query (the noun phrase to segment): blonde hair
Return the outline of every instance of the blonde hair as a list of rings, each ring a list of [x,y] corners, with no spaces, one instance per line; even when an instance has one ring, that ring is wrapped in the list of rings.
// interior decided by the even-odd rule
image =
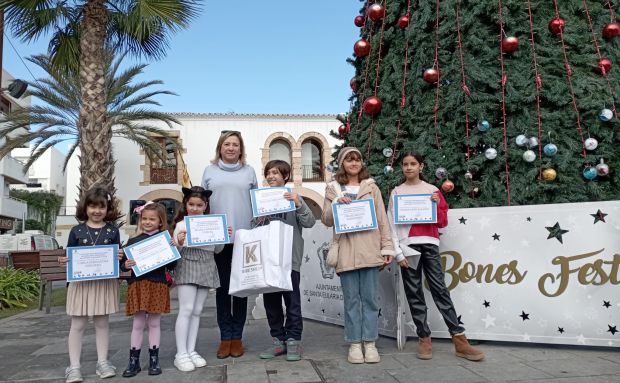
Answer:
[[[167,220],[166,209],[163,204],[158,202],[154,202],[143,206],[142,210],[140,211],[138,224],[136,225],[136,229],[134,233],[134,237],[140,235],[144,232],[141,227],[141,217],[143,212],[148,210],[156,212],[158,217],[160,221],[159,232],[168,231],[168,224]]]
[[[213,164],[217,164],[221,158],[221,149],[225,140],[233,136],[237,137],[239,141],[240,145],[240,155],[238,160],[242,165],[246,165],[246,154],[244,142],[240,132],[236,131],[223,131],[217,143],[215,151],[215,158],[211,161]]]

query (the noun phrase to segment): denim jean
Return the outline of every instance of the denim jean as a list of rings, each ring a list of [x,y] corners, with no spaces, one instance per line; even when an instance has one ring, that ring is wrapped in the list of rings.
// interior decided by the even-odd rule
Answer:
[[[344,299],[345,323],[345,341],[352,343],[359,343],[363,341],[375,341],[378,337],[378,316],[379,312],[378,297],[378,286],[379,268],[376,267],[358,269],[339,273]]]
[[[291,339],[299,341],[302,339],[303,321],[301,313],[301,300],[299,287],[300,283],[300,272],[292,270],[291,275],[291,279],[293,287],[293,291],[283,291],[263,294],[264,305],[268,322],[270,329],[270,335],[274,338],[284,341]],[[282,307],[283,300],[286,308],[284,313]]]
[[[220,283],[220,287],[216,289],[216,303],[217,321],[220,331],[220,336],[221,340],[236,340],[242,338],[247,311],[247,298],[234,297],[228,294],[229,289],[233,248],[233,244],[227,244],[220,253],[215,254],[215,261],[217,266]]]

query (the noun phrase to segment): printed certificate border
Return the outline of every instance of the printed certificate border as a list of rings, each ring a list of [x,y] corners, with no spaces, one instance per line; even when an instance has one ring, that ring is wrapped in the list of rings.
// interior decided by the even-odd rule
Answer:
[[[394,208],[393,215],[394,224],[409,224],[432,223],[437,223],[437,202],[432,201],[433,207],[433,214],[431,220],[399,220],[397,212],[398,210],[399,199],[403,197],[416,196],[427,196],[430,198],[433,194],[395,194],[393,197],[393,204]]]
[[[252,211],[253,217],[267,216],[269,215],[287,212],[296,210],[296,207],[294,201],[290,201],[290,207],[286,209],[279,210],[263,213],[259,213],[256,206],[256,200],[255,192],[268,189],[281,189],[285,192],[290,192],[293,190],[288,187],[265,187],[263,188],[250,189],[250,194],[252,207]]]
[[[106,279],[115,279],[119,278],[119,272],[120,274],[118,257],[119,247],[117,244],[111,245],[83,246],[67,247],[67,254],[68,258],[67,267],[67,275],[66,273],[67,282],[71,282],[84,281]],[[114,270],[112,275],[105,276],[91,277],[79,277],[77,278],[73,276],[73,269],[72,260],[73,254],[75,250],[82,250],[86,248],[113,248],[113,255],[115,260],[114,265]]]
[[[138,277],[158,268],[165,265],[175,261],[181,258],[180,254],[174,245],[170,247],[175,257],[163,263],[155,265],[147,269],[140,270],[137,265],[132,267],[132,269],[136,277]],[[168,231],[163,231],[144,240],[128,246],[123,249],[128,259],[134,260],[132,250],[136,245],[144,243],[145,241],[149,241],[160,236],[164,236],[168,243],[172,240]]]
[[[373,230],[378,228],[375,206],[373,199],[364,199],[360,200],[354,200],[349,203],[354,204],[361,203],[370,205],[371,211],[372,220],[373,222],[371,226],[360,228],[342,229],[339,222],[336,206],[340,205],[342,204],[332,204],[332,211],[334,219],[334,225],[335,233],[338,234],[354,232],[363,231]]]
[[[226,214],[209,214],[207,215],[184,216],[184,220],[186,227],[186,247],[208,246],[213,245],[222,244],[226,244],[230,243],[230,237],[228,231],[228,225],[227,218]],[[224,228],[224,240],[220,241],[202,242],[198,243],[193,241],[190,228],[189,221],[195,219],[202,217],[222,217]]]

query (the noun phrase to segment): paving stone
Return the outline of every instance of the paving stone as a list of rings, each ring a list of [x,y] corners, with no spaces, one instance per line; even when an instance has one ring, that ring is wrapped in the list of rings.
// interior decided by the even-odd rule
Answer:
[[[390,371],[390,374],[400,383],[434,382],[451,383],[470,383],[489,382],[491,381],[473,372],[462,366],[453,365],[451,366],[442,366],[441,368],[437,368],[434,366],[417,366],[413,369]]]
[[[585,377],[601,375],[607,375],[620,374],[620,365],[601,358],[594,358],[578,357],[572,356],[571,358],[554,360],[524,362],[524,364],[537,369],[543,371],[556,377]]]

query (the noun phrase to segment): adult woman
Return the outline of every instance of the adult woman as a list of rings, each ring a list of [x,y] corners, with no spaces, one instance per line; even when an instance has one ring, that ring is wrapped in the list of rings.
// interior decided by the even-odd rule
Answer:
[[[223,131],[219,139],[216,148],[216,154],[211,165],[207,166],[203,174],[202,184],[204,188],[213,192],[210,200],[211,214],[227,214],[228,223],[233,229],[233,234],[240,229],[250,229],[252,213],[249,189],[257,188],[257,179],[254,169],[245,163],[246,152],[241,133],[236,131]],[[215,254],[215,260],[218,270],[220,286],[216,291],[217,320],[221,336],[221,341],[216,356],[221,359],[229,356],[236,357],[243,355],[242,335],[247,313],[247,298],[232,297],[228,294],[230,279],[233,245],[228,243],[220,253]]]

